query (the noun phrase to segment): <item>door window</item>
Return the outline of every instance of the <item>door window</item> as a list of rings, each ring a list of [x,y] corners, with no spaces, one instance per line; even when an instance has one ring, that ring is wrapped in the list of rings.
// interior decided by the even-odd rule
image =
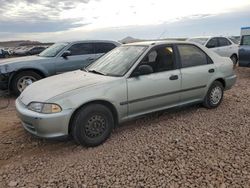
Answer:
[[[163,46],[165,47],[160,47],[156,48],[149,53],[143,60],[140,64],[140,65],[145,64],[150,65],[152,68],[154,73],[159,72],[171,70],[175,69],[174,68],[174,55],[173,48],[168,46]]]
[[[72,56],[77,55],[83,55],[90,54],[94,54],[94,49],[93,44],[89,43],[77,43],[79,44],[75,44],[71,46],[68,50],[70,51]]]
[[[181,63],[182,64],[182,68],[190,67],[195,66],[205,65],[208,64],[208,58],[206,54],[200,49],[197,47],[193,45],[178,45],[177,47],[179,51]]]
[[[211,39],[210,39],[206,46],[208,48],[214,48],[219,46],[217,38],[213,38]]]
[[[250,35],[244,35],[246,36],[242,36],[241,43],[241,45],[250,45]]]
[[[231,45],[231,43],[228,39],[221,37],[219,39],[218,37],[219,45],[220,47],[227,46]]]
[[[116,47],[114,44],[110,43],[94,43],[95,48],[95,52],[96,54],[101,53],[106,53],[110,51]]]

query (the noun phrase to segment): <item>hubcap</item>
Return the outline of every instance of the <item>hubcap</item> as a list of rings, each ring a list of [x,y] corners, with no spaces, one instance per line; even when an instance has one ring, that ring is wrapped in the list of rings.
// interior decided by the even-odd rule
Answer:
[[[85,132],[86,136],[88,136],[90,138],[94,138],[102,135],[104,132],[106,128],[106,122],[104,118],[100,115],[95,115],[91,117],[90,117],[86,125],[85,126]]]
[[[221,88],[217,86],[218,87],[213,88],[210,95],[211,102],[213,105],[217,105],[220,101],[222,97],[222,89]]]
[[[20,78],[17,83],[17,87],[20,92],[21,92],[28,86],[34,82],[38,80],[37,79],[31,76],[24,76]]]

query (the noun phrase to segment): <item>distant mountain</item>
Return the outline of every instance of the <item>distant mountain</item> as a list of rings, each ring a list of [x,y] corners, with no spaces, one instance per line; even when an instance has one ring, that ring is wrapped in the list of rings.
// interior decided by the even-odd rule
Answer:
[[[53,43],[42,43],[38,41],[23,40],[19,40],[17,41],[8,41],[0,42],[0,46],[5,47],[12,47],[23,46],[38,45],[49,45]]]
[[[127,37],[126,37],[118,42],[125,44],[135,42],[143,41],[144,40],[134,38],[129,36]]]

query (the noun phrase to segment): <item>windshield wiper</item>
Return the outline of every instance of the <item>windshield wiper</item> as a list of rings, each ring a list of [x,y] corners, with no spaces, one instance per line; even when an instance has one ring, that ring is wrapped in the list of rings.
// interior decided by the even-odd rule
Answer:
[[[105,74],[95,70],[88,70],[88,72],[95,73],[96,74],[105,75]]]
[[[89,70],[85,67],[84,67],[79,70],[82,70],[86,72],[89,72]]]

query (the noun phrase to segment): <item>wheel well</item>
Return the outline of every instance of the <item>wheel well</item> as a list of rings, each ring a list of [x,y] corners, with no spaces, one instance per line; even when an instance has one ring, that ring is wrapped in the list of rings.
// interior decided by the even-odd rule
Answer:
[[[237,53],[236,55],[235,53],[230,56],[231,57],[235,56],[238,60],[238,58]]]
[[[113,104],[107,101],[103,100],[95,100],[97,101],[92,101],[84,104],[77,108],[73,113],[70,119],[68,133],[70,134],[72,127],[72,123],[77,112],[82,108],[88,105],[95,104],[101,104],[107,107],[111,112],[114,118],[115,123],[115,127],[118,123],[118,114],[116,109]]]
[[[224,79],[221,78],[214,80],[217,81],[221,82],[224,88],[225,88],[226,84]]]
[[[10,90],[11,88],[11,83],[14,77],[18,74],[25,71],[32,71],[38,74],[43,78],[45,78],[46,77],[44,73],[42,71],[35,69],[20,69],[20,70],[13,72],[9,80],[9,85],[8,83]]]

